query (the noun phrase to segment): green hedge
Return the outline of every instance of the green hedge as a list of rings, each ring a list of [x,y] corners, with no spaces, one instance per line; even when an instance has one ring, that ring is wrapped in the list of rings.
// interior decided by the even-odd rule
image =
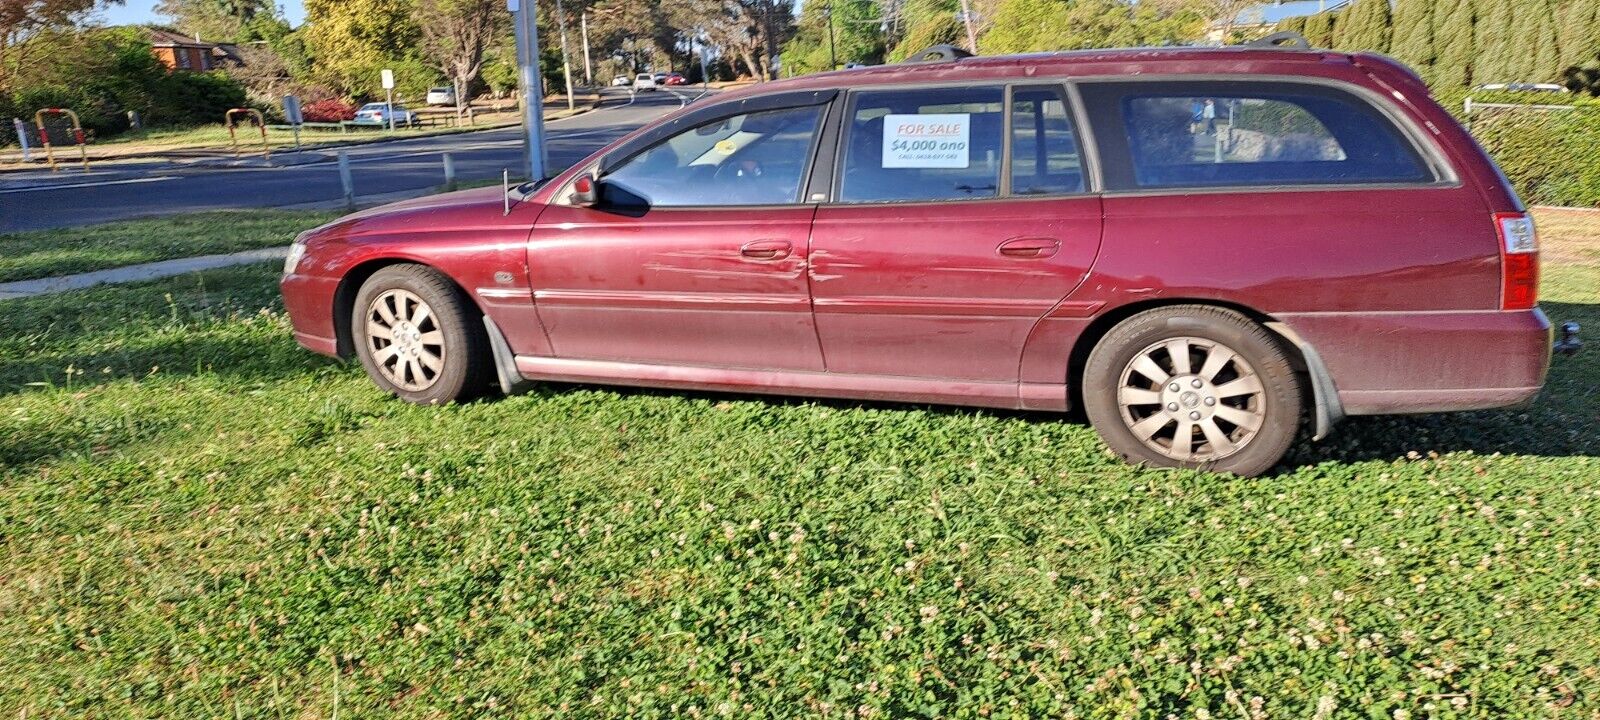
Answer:
[[[1545,104],[1571,105],[1573,110],[1553,110],[1529,108],[1479,108],[1466,117],[1463,106],[1464,93],[1446,93],[1437,98],[1445,107],[1466,123],[1474,136],[1505,173],[1525,203],[1531,204],[1600,207],[1600,101],[1563,95],[1531,96],[1525,93],[1473,94],[1474,103]]]

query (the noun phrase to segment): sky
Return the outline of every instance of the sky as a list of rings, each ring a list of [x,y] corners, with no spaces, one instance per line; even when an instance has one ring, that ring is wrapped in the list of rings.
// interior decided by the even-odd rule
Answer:
[[[125,0],[124,4],[100,11],[99,16],[107,25],[121,25],[163,22],[167,19],[157,14],[154,9],[160,0]],[[303,22],[305,15],[301,0],[281,0],[279,6],[290,25],[297,26]]]

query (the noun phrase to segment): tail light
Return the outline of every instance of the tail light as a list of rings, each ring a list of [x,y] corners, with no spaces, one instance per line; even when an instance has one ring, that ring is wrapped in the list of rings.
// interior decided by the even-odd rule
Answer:
[[[1501,310],[1525,310],[1533,308],[1537,303],[1537,291],[1539,279],[1538,244],[1536,230],[1532,219],[1527,213],[1496,213],[1494,217],[1501,244],[1502,276]]]

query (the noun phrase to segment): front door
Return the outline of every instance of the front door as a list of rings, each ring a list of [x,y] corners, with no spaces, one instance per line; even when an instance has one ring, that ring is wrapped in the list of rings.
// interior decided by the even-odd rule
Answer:
[[[817,326],[830,372],[1017,383],[1023,348],[1032,329],[1082,282],[1099,248],[1102,204],[1088,191],[1069,106],[1059,85],[997,85],[855,92],[851,98],[833,202],[820,206],[812,229],[812,289]]]
[[[811,312],[807,277],[808,239],[815,206],[798,202],[825,104],[739,114],[703,124],[666,139],[623,162],[599,181],[599,203],[590,208],[554,204],[539,216],[529,244],[529,267],[536,308],[558,358],[680,365],[822,371],[822,358]]]

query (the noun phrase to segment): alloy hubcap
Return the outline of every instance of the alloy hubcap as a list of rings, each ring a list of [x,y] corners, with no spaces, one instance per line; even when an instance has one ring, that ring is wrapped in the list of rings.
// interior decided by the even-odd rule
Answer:
[[[1192,337],[1178,337],[1153,344],[1136,354],[1124,369],[1118,385],[1118,405],[1124,423],[1139,442],[1167,457],[1184,462],[1214,462],[1240,451],[1258,432],[1265,418],[1265,389],[1252,367],[1231,348],[1211,340]]]
[[[429,306],[413,293],[402,289],[394,289],[383,293],[373,300],[366,313],[368,346],[375,366],[395,386],[408,391],[420,391],[432,386],[438,379],[444,367],[446,352],[442,332]]]

